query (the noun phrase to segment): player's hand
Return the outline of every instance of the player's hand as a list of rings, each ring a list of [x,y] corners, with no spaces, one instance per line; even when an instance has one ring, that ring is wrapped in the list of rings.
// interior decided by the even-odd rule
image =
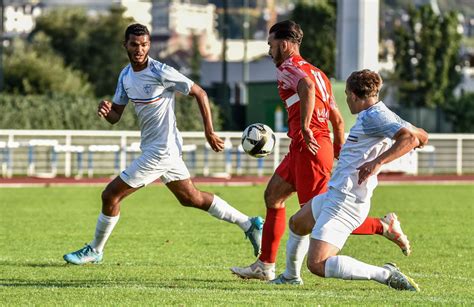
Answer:
[[[309,151],[314,155],[316,155],[318,150],[319,150],[320,146],[317,142],[313,135],[313,132],[308,128],[303,128],[302,131],[302,135],[303,133],[304,140]]]
[[[219,152],[223,150],[224,148],[224,142],[218,135],[213,132],[210,132],[205,134],[207,141],[212,149],[213,150],[216,152]]]
[[[98,116],[103,118],[107,117],[110,112],[112,109],[112,104],[111,102],[106,100],[102,100],[99,104],[98,109]]]
[[[381,166],[381,164],[374,160],[367,162],[356,169],[359,170],[359,178],[358,183],[359,185],[365,181],[371,176],[377,173]]]
[[[424,147],[428,142],[428,134],[425,130],[421,128],[417,128],[417,137],[419,141],[419,145],[415,148],[420,148],[420,149]]]

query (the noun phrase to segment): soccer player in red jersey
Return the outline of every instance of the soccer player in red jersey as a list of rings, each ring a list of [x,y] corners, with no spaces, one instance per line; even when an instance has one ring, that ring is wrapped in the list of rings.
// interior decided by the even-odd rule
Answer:
[[[247,267],[232,267],[231,271],[242,278],[270,280],[275,278],[275,265],[278,248],[286,227],[286,216],[285,201],[296,191],[301,208],[316,195],[326,192],[334,158],[338,158],[344,139],[344,126],[342,117],[337,108],[330,81],[322,71],[309,63],[301,57],[299,49],[303,36],[303,32],[298,24],[287,19],[272,26],[268,36],[269,52],[277,68],[277,77],[279,94],[285,105],[288,115],[288,135],[291,140],[288,153],[275,171],[266,188],[264,197],[267,210],[263,231],[261,253],[256,262]],[[398,244],[406,255],[410,252],[409,242],[401,230],[399,222],[395,214],[391,213],[381,219],[368,217],[352,234],[381,234]],[[309,235],[299,239],[306,241],[300,247],[307,250],[309,243]],[[330,121],[334,132],[334,143],[331,142],[328,121]],[[294,273],[294,280],[300,280],[300,266]]]

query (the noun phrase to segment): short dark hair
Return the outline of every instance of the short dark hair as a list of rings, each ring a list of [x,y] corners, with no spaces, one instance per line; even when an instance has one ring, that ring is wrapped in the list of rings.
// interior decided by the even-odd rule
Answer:
[[[269,30],[269,34],[275,33],[274,36],[276,39],[280,39],[287,40],[294,43],[301,44],[303,37],[303,32],[301,28],[298,24],[291,20],[284,20],[273,25]]]
[[[383,83],[382,79],[378,73],[367,69],[358,71],[354,71],[348,78],[346,82],[347,86],[347,90],[354,93],[358,97],[363,99],[371,97],[376,97],[379,93]]]
[[[150,36],[149,29],[148,31],[147,27],[141,24],[137,23],[136,23],[128,26],[125,32],[125,42],[127,42],[131,34],[132,35],[139,36],[146,35]]]

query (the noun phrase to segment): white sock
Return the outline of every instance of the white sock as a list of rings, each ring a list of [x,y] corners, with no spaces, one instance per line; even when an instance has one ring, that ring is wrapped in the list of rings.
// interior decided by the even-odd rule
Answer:
[[[231,206],[225,201],[216,195],[214,195],[213,201],[208,211],[209,214],[221,220],[236,224],[244,231],[247,231],[251,226],[250,218],[236,209]]]
[[[325,278],[339,278],[347,280],[374,280],[385,285],[390,275],[390,271],[384,268],[375,266],[368,264],[362,262],[350,257],[346,256],[334,256],[327,259],[325,265]]]
[[[114,216],[107,216],[100,212],[98,219],[96,227],[94,239],[89,245],[96,251],[100,253],[102,252],[107,241],[119,219],[120,215]]]
[[[284,277],[290,279],[300,278],[301,268],[306,254],[307,254],[309,246],[309,235],[301,236],[293,233],[290,228],[289,234],[289,238],[287,242],[286,251],[286,269],[284,273]]]

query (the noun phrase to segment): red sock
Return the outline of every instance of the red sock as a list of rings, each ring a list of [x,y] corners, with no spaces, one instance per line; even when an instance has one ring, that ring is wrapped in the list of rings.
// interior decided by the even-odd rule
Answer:
[[[377,234],[382,235],[383,233],[383,227],[381,222],[379,218],[367,217],[363,223],[357,228],[352,232],[352,234],[357,235],[370,235]]]
[[[266,263],[275,263],[278,250],[282,236],[284,235],[286,223],[286,208],[281,208],[277,209],[267,208],[267,210],[262,236],[261,255],[259,256],[259,260]]]

